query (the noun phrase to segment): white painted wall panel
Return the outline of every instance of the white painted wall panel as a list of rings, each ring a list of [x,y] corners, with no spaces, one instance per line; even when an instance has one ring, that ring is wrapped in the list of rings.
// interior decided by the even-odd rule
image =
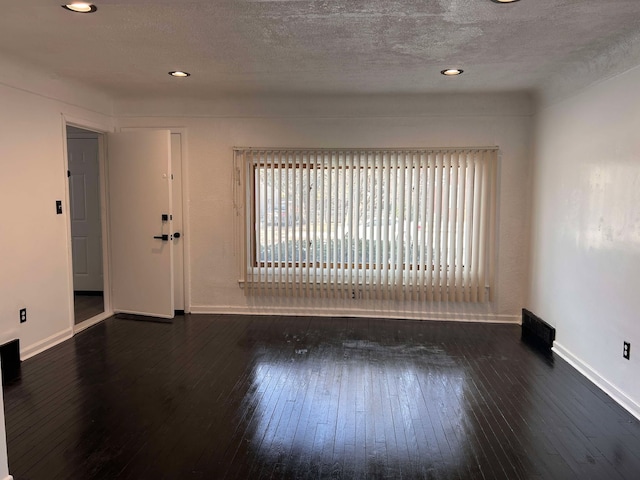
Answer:
[[[240,103],[242,110],[234,113],[233,106],[220,107],[208,115],[198,109],[199,116],[189,116],[190,108],[182,106],[180,118],[163,112],[162,103],[135,104],[118,103],[120,112],[141,111],[153,112],[148,115],[119,117],[121,127],[164,126],[187,127],[188,134],[190,238],[185,238],[191,249],[191,302],[194,311],[231,312],[373,315],[397,317],[464,319],[501,319],[511,321],[517,319],[525,298],[527,278],[530,106],[521,96],[506,96],[468,97],[467,104],[454,96],[447,103],[443,97],[417,98],[415,102],[387,97],[380,99],[345,98],[341,103],[329,99],[323,104],[314,100],[284,100],[277,105],[256,102],[252,108],[245,99]],[[246,298],[239,287],[234,245],[232,181],[232,146],[343,147],[482,146],[497,145],[502,149],[500,162],[497,291],[496,301],[485,305],[313,299],[276,299]],[[415,103],[425,107],[419,114],[415,111]],[[174,111],[174,104],[167,104],[166,112]],[[367,116],[356,113],[367,110]]]
[[[531,286],[529,305],[532,310],[557,328],[557,343],[583,370],[640,415],[640,383],[638,379],[640,356],[633,353],[640,345],[640,163],[640,67],[591,87],[564,101],[545,108],[537,115],[534,202]],[[623,340],[632,342],[631,361],[622,358]]]

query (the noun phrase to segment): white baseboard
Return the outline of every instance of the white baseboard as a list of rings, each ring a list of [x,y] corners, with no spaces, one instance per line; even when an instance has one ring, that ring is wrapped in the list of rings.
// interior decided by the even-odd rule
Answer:
[[[555,342],[552,350],[571,365],[599,388],[611,397],[615,401],[635,417],[640,420],[640,405],[630,398],[623,392],[604,378],[598,372],[585,362],[581,360],[562,345]]]
[[[104,312],[98,315],[80,323],[74,326],[73,331],[74,329],[74,335],[88,328],[97,324],[114,315],[113,311],[107,311],[109,312]]]
[[[71,328],[70,328],[53,335],[41,341],[22,349],[21,350],[21,360],[25,360],[34,356],[68,339],[72,338],[73,332]]]
[[[240,306],[221,306],[191,305],[191,314],[221,314],[244,315],[271,315],[294,316],[341,317],[372,318],[422,320],[440,320],[465,322],[498,323],[519,324],[521,320],[521,315],[472,314],[466,313],[449,313],[404,311],[400,310],[394,311],[363,309],[335,309],[307,307],[279,307],[262,306],[258,307]]]

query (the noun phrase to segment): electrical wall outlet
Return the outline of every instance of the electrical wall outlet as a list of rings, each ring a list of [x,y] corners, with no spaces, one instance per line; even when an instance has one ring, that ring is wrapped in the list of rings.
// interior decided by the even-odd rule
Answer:
[[[27,320],[27,315],[26,308],[22,308],[24,309],[20,309],[19,317],[20,319],[20,323],[25,323]]]
[[[630,359],[630,342],[626,342],[626,340],[623,344],[623,357],[628,360]]]

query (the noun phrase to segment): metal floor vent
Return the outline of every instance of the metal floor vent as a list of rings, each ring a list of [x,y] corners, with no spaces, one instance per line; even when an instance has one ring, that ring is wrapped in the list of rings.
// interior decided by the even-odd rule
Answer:
[[[522,311],[522,325],[521,338],[546,350],[551,350],[555,338],[556,332],[555,328],[550,325],[528,310],[523,308]]]

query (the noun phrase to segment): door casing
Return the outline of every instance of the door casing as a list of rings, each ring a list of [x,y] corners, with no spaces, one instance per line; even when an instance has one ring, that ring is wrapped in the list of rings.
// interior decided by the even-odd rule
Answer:
[[[68,269],[68,289],[70,293],[69,302],[69,329],[75,334],[113,315],[113,311],[111,303],[111,281],[109,267],[109,232],[107,218],[108,209],[107,194],[105,140],[104,136],[109,130],[109,126],[92,122],[84,119],[62,114],[63,151],[63,170],[65,189],[65,199],[63,208],[66,213],[66,222]],[[70,190],[67,175],[69,168],[67,142],[67,126],[72,126],[93,132],[98,133],[98,150],[100,201],[101,230],[102,236],[102,254],[104,305],[104,312],[75,326],[74,318],[73,261],[71,229],[70,200]]]

